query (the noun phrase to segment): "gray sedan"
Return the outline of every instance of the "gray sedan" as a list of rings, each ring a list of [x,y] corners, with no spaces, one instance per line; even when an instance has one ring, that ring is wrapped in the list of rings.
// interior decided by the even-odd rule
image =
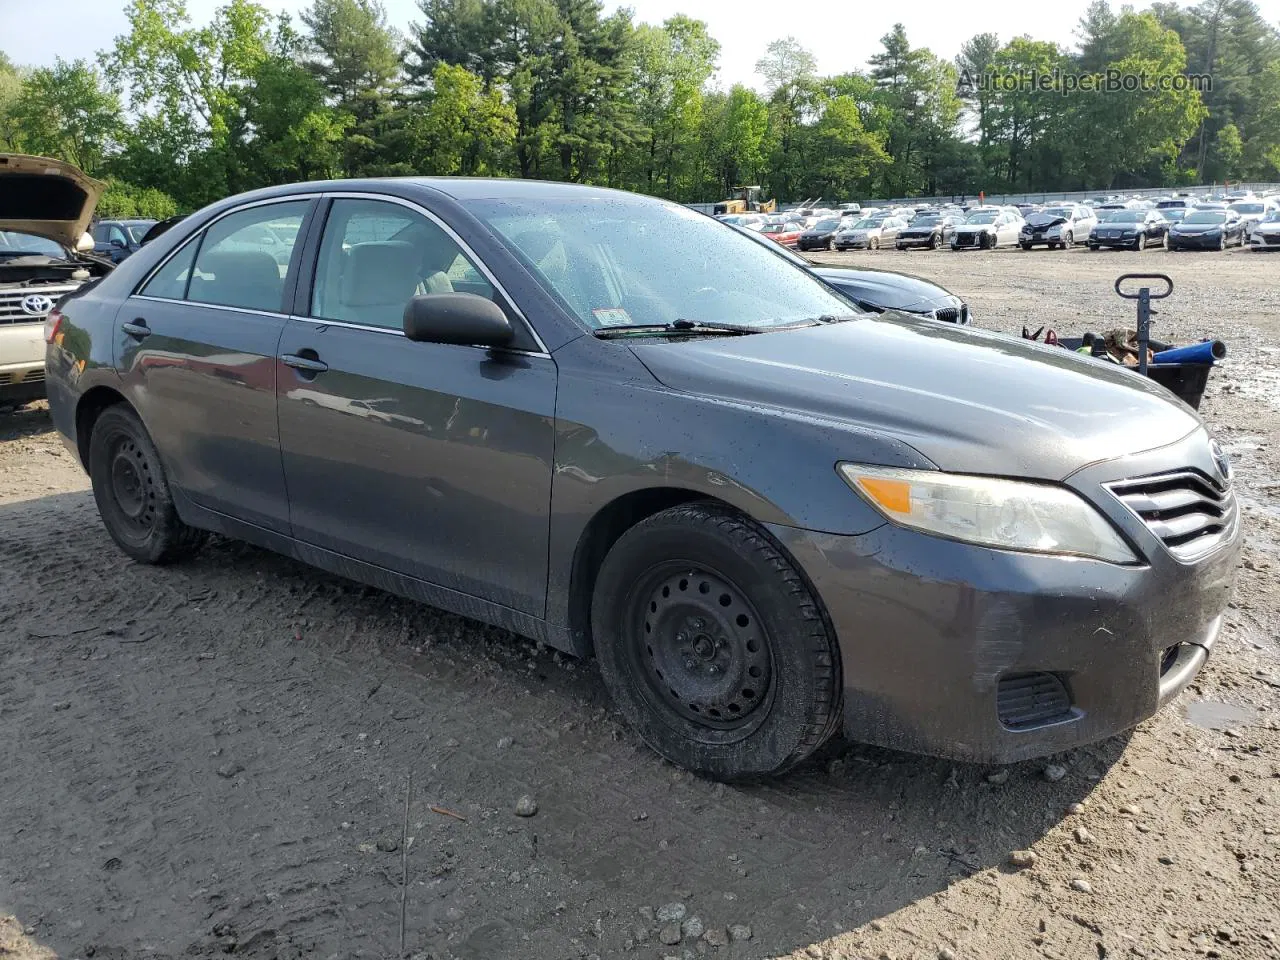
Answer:
[[[715,778],[755,777],[789,770],[841,727],[853,738],[948,757],[1004,762],[1066,749],[1132,728],[1192,681],[1214,644],[1229,597],[1242,534],[1229,465],[1196,413],[1145,377],[1074,353],[893,311],[865,314],[835,288],[731,228],[671,203],[613,191],[532,181],[394,179],[294,184],[234,197],[197,212],[62,304],[46,324],[49,403],[57,430],[88,472],[104,526],[124,554],[142,563],[174,562],[198,549],[210,530],[279,551],[316,566],[523,634],[578,655],[594,654],[618,709],[662,756]],[[287,259],[256,243],[264,226],[290,246]]]

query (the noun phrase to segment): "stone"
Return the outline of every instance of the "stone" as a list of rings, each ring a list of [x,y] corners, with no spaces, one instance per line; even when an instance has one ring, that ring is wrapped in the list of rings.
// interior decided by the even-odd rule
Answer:
[[[1067,772],[1067,768],[1059,764],[1049,764],[1044,767],[1042,774],[1044,779],[1050,782],[1057,782],[1063,779]]]
[[[229,762],[218,767],[216,770],[218,776],[225,779],[229,779],[244,771],[243,765],[233,762]]]
[[[700,918],[694,916],[685,920],[681,925],[681,929],[683,936],[695,940],[701,937],[705,930],[704,925]]]
[[[1075,828],[1074,833],[1075,840],[1079,843],[1084,844],[1093,842],[1094,838],[1092,834],[1084,826]]]
[[[669,946],[679,944],[682,938],[681,927],[676,923],[672,922],[666,924],[660,928],[658,936],[661,943]]]
[[[1038,859],[1037,855],[1034,851],[1028,850],[1015,850],[1010,853],[1008,859],[1009,864],[1014,867],[1020,869],[1025,869],[1034,866]]]
[[[727,935],[725,929],[721,927],[713,926],[706,929],[703,935],[703,941],[709,945],[715,947],[722,947],[726,945],[728,941]]]
[[[1085,807],[1083,803],[1075,802],[1068,805],[1065,812],[1070,815],[1082,815],[1085,811]]]
[[[531,817],[537,814],[538,810],[538,805],[535,799],[529,795],[522,795],[516,802],[514,810],[515,814],[520,817]]]
[[[637,909],[638,915],[644,920],[651,923],[655,920],[655,912],[653,908],[647,905],[643,905]]]
[[[1143,812],[1139,806],[1132,804],[1125,804],[1118,807],[1118,812],[1124,815],[1133,816],[1138,816]]]
[[[676,901],[662,905],[656,912],[656,920],[661,923],[677,922],[683,920],[687,914],[687,910],[686,905],[682,902]]]
[[[938,953],[938,960],[956,960],[956,955],[954,951],[947,947],[942,947]]]
[[[381,837],[376,842],[376,849],[382,852],[390,853],[399,850],[399,843],[394,837]]]
[[[1011,774],[1007,767],[986,775],[986,781],[993,785],[1002,785],[1008,782]]]
[[[504,736],[497,741],[497,749],[504,750],[510,748],[514,742],[513,738],[509,736]]]
[[[1082,878],[1073,878],[1069,884],[1072,890],[1087,894],[1091,894],[1093,889],[1090,883]]]
[[[738,942],[743,942],[751,940],[753,933],[752,929],[749,925],[741,924],[733,924],[728,927],[728,933],[731,940]]]

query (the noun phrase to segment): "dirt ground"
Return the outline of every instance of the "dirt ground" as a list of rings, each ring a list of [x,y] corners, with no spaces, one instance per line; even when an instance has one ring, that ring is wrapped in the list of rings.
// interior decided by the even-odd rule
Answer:
[[[1055,958],[1280,957],[1280,587],[1280,445],[1280,259],[1250,254],[1094,254],[1078,252],[864,253],[822,259],[906,270],[938,281],[969,299],[981,325],[1016,333],[1023,324],[1077,333],[1126,323],[1133,311],[1110,290],[1122,270],[1168,270],[1178,287],[1158,317],[1158,337],[1221,336],[1232,354],[1213,378],[1201,411],[1235,458],[1249,537],[1237,592],[1215,658],[1180,701],[1124,739],[1001,770],[946,763],[840,743],[781,783],[729,788],[694,778],[656,758],[613,715],[593,664],[571,661],[520,639],[317,572],[256,548],[216,540],[194,562],[156,570],[125,560],[102,531],[85,476],[54,435],[42,404],[0,419],[0,917],[0,957],[397,957],[464,960],[591,958]],[[1033,867],[1010,867],[1011,851],[1034,851]],[[524,795],[536,801],[536,816],[515,815]]]

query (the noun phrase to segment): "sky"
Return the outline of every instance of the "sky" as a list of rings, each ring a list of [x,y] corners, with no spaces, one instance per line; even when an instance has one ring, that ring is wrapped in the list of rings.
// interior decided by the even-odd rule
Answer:
[[[815,54],[820,74],[833,74],[861,68],[896,21],[904,23],[912,46],[923,46],[948,59],[955,56],[962,42],[978,32],[996,32],[1002,41],[1023,34],[1073,47],[1075,26],[1089,0],[973,0],[898,0],[892,3],[868,3],[857,0],[811,0],[793,5],[785,0],[629,0],[637,21],[659,23],[678,11],[705,21],[722,48],[718,82],[723,88],[739,82],[759,89],[763,83],[753,69],[769,41],[790,34]],[[48,65],[57,57],[90,59],[126,29],[123,0],[0,0],[0,49],[19,64]],[[391,24],[402,31],[422,17],[414,0],[383,0]],[[187,0],[194,21],[205,22],[222,0]],[[266,7],[294,14],[308,4],[308,0],[257,0]],[[1280,21],[1280,0],[1256,0],[1264,16],[1273,23]],[[608,11],[620,4],[605,0]]]

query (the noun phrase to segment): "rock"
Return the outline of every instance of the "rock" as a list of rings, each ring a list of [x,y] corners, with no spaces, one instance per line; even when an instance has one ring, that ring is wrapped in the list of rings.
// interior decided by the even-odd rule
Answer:
[[[655,920],[655,912],[653,908],[647,905],[643,905],[637,909],[638,915],[644,920],[651,923]]]
[[[65,711],[70,709],[71,703],[67,701],[60,701],[54,703],[51,708],[55,711]]]
[[[660,942],[666,945],[675,945],[681,942],[682,936],[680,927],[677,923],[672,922],[666,924],[660,928],[658,936]]]
[[[1009,864],[1014,867],[1020,869],[1032,868],[1039,858],[1034,851],[1029,850],[1015,850],[1010,853],[1008,859]]]
[[[681,902],[677,901],[662,905],[656,912],[656,918],[658,922],[663,923],[677,922],[683,920],[687,913],[686,905]]]
[[[1083,803],[1075,802],[1068,805],[1065,812],[1069,815],[1082,815],[1085,811],[1085,807]]]
[[[1168,855],[1162,855],[1158,857],[1158,862],[1164,865],[1168,866],[1173,865],[1175,861],[1173,857]]]
[[[711,946],[718,947],[722,947],[726,945],[728,941],[726,930],[722,927],[713,926],[706,929],[703,935],[703,941]]]
[[[520,817],[531,817],[537,814],[538,810],[537,802],[529,795],[522,795],[516,802],[514,810],[515,814]]]
[[[1074,833],[1075,840],[1079,843],[1084,844],[1093,842],[1094,837],[1084,826],[1075,828]]]
[[[245,769],[240,763],[230,762],[217,767],[216,771],[217,775],[225,779],[230,779]]]
[[[1093,889],[1090,883],[1082,878],[1073,878],[1070,882],[1070,888],[1075,891],[1087,894],[1092,894]]]
[[[884,924],[879,920],[872,920],[869,925],[873,931],[878,932],[883,932],[884,928]]]
[[[1067,772],[1067,767],[1057,764],[1049,764],[1043,768],[1042,774],[1044,779],[1050,782],[1057,782],[1063,779]]]
[[[823,947],[816,945],[810,945],[806,950],[806,956],[813,958],[816,960],[825,960],[827,955],[825,950]]]
[[[942,947],[938,953],[938,960],[956,960],[956,955],[954,951],[947,947]]]
[[[504,750],[510,748],[514,742],[513,738],[509,736],[504,736],[497,741],[497,748],[500,750]]]
[[[985,777],[987,782],[994,785],[1002,785],[1008,782],[1010,775],[1008,768],[1004,768],[989,774]]]
[[[632,939],[639,944],[647,943],[650,937],[650,931],[647,926],[639,924],[635,924],[632,929]]]
[[[1229,927],[1223,927],[1215,930],[1215,935],[1219,940],[1227,942],[1234,942],[1236,939],[1236,935],[1233,929]]]
[[[695,916],[687,919],[681,924],[681,929],[683,936],[695,940],[701,937],[705,930],[704,925],[700,918]]]
[[[512,871],[509,875],[508,879],[510,883],[517,884],[521,883],[523,879],[522,874],[518,871]]]
[[[393,837],[381,837],[376,842],[376,849],[382,852],[389,853],[399,850],[399,841]]]
[[[226,937],[235,936],[235,930],[233,925],[227,922],[220,922],[212,928],[212,935],[216,937]]]
[[[1133,816],[1138,816],[1143,812],[1139,806],[1132,804],[1125,804],[1118,807],[1118,812],[1124,815]]]
[[[741,924],[735,924],[728,927],[729,938],[733,941],[740,942],[751,941],[753,933],[752,929],[749,925]]]

